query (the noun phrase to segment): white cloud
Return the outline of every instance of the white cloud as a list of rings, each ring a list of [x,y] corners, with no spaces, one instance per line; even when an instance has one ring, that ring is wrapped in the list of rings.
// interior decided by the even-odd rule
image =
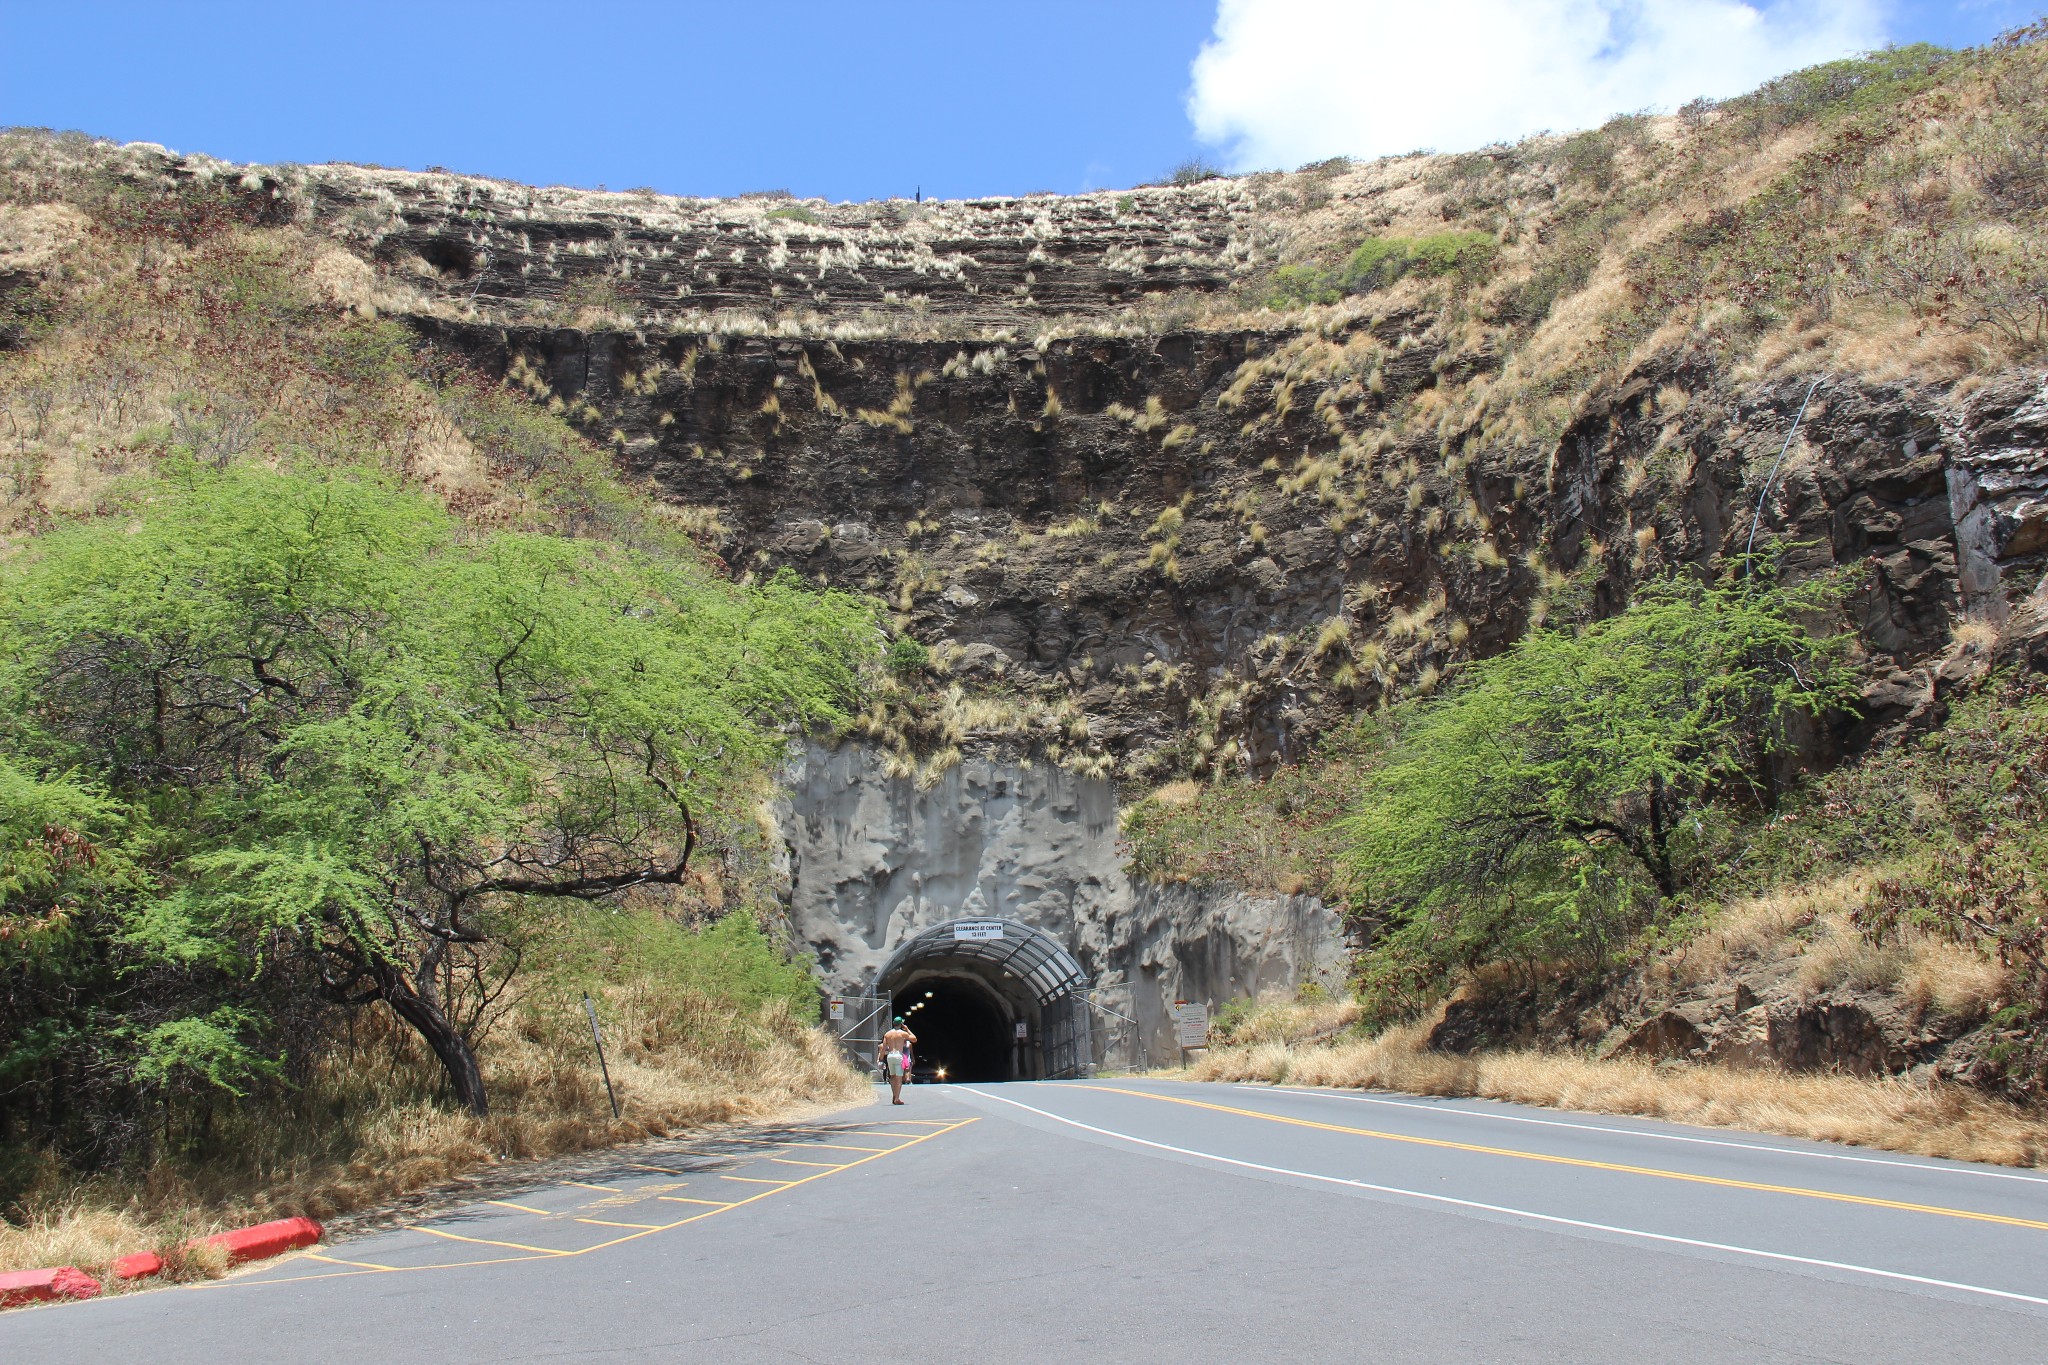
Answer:
[[[1654,106],[1671,109],[1697,96],[1728,97],[1782,72],[1883,45],[1885,0],[1786,0],[1764,7],[1727,0],[1221,0],[1213,38],[1195,59],[1188,111],[1200,139],[1221,149],[1234,168],[1290,167],[1327,156],[1396,154],[1422,147],[1463,150],[1548,129],[1562,131],[1599,125],[1613,114]]]

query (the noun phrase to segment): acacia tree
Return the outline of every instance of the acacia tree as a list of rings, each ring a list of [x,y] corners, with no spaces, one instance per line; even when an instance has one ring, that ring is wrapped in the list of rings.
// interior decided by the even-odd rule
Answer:
[[[1457,689],[1398,716],[1389,756],[1370,774],[1347,820],[1348,864],[1358,886],[1396,925],[1397,950],[1438,968],[1504,956],[1535,958],[1602,948],[1611,934],[1675,898],[1699,870],[1707,847],[1700,815],[1711,798],[1735,795],[1766,806],[1775,798],[1774,766],[1790,746],[1790,723],[1848,705],[1856,695],[1845,633],[1814,634],[1805,623],[1836,612],[1840,588],[1825,580],[1787,587],[1679,578],[1645,586],[1625,612],[1578,630],[1534,631],[1502,655],[1473,664]]]
[[[489,947],[509,936],[529,900],[599,901],[685,877],[704,815],[746,802],[795,729],[844,718],[861,664],[880,644],[872,609],[847,595],[808,592],[785,576],[748,588],[718,580],[690,559],[529,533],[466,534],[437,504],[360,472],[318,475],[237,469],[154,490],[135,518],[49,533],[9,570],[4,614],[7,749],[25,765],[80,773],[149,814],[154,882],[134,897],[121,939],[149,959],[246,979],[295,954],[330,999],[351,1006],[382,1000],[435,1051],[460,1102],[480,1114],[488,1105],[468,1025],[511,964]]]

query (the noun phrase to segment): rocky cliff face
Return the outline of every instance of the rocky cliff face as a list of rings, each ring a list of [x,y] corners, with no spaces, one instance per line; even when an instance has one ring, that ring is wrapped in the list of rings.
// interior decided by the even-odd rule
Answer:
[[[592,410],[590,423],[673,502],[700,508],[729,561],[757,572],[780,568],[889,597],[907,634],[944,647],[959,677],[1023,695],[1070,698],[1088,720],[1073,757],[1109,756],[1119,776],[1141,778],[1228,761],[1254,768],[1298,754],[1306,736],[1348,710],[1428,686],[1461,658],[1498,651],[1524,630],[1554,574],[1585,571],[1597,604],[1617,604],[1637,577],[1761,545],[1786,544],[1791,572],[1852,567],[1877,721],[1908,715],[1931,700],[1939,658],[1965,615],[1999,626],[2048,563],[2048,448],[2042,375],[2017,371],[1961,400],[1914,384],[1823,380],[1781,468],[1777,462],[1808,385],[1798,379],[1742,386],[1706,367],[1675,362],[1592,394],[1557,442],[1488,451],[1464,467],[1446,468],[1430,442],[1392,445],[1341,513],[1314,466],[1334,437],[1313,413],[1286,410],[1276,382],[1241,382],[1284,339],[1255,333],[1066,339],[1035,347],[537,332],[422,323],[438,342]],[[1379,329],[1401,351],[1388,383],[1415,391],[1439,382],[1447,350],[1397,318]]]
[[[432,300],[478,311],[574,320],[584,311],[626,313],[664,330],[686,327],[693,317],[749,318],[763,328],[784,317],[812,332],[844,326],[850,333],[926,323],[950,330],[1029,328],[1050,317],[1108,317],[1153,294],[1223,289],[1256,260],[1271,236],[1258,192],[1220,179],[1185,189],[947,201],[832,204],[769,194],[726,201],[533,187],[455,175],[321,165],[306,170],[298,186],[319,229],[360,246]]]
[[[1303,245],[1453,222],[1489,222],[1534,264],[1585,207],[1568,164],[1522,154],[1480,195],[1469,158],[1406,158],[1169,188],[940,203],[705,200],[518,186],[474,177],[356,167],[240,168],[138,146],[99,150],[99,173],[152,189],[205,186],[237,198],[252,221],[299,224],[378,264],[377,306],[404,314],[423,337],[555,404],[665,498],[740,572],[780,569],[881,594],[956,679],[1086,725],[1035,741],[1056,760],[1128,781],[1271,765],[1344,713],[1433,687],[1460,659],[1498,651],[1555,606],[1563,576],[1580,574],[1595,611],[1622,603],[1636,578],[1782,541],[1791,572],[1853,566],[1877,722],[1927,713],[1958,620],[1999,627],[2048,566],[2048,435],[2040,371],[2011,370],[1974,386],[1825,374],[1783,468],[1777,466],[1807,375],[1761,377],[1704,332],[1593,371],[1538,371],[1522,352],[1566,350],[1562,304],[1533,335],[1514,326],[1513,266],[1480,297],[1400,288],[1322,315],[1256,310],[1266,272]],[[1229,297],[1264,327],[1189,325],[1168,304]],[[1501,397],[1562,385],[1577,397],[1550,430]]]
[[[1091,972],[1139,983],[1149,951],[1170,997],[1300,977],[1335,929],[1293,902],[1124,886],[1116,867],[1110,786],[1272,767],[1351,712],[1432,689],[1463,659],[1499,651],[1547,613],[1616,608],[1641,578],[1778,544],[1788,573],[1847,568],[1869,666],[1864,722],[1815,746],[1855,745],[1885,726],[1928,722],[1961,669],[1957,630],[2048,635],[2037,587],[2048,564],[2048,380],[2036,369],[1919,380],[1824,372],[1796,439],[1786,442],[1813,372],[1801,364],[1760,365],[1703,321],[1617,352],[1559,302],[1536,324],[1521,312],[1528,272],[1564,268],[1556,251],[1656,251],[1651,228],[1632,245],[1584,236],[1592,194],[1562,151],[1396,161],[1123,193],[934,204],[676,200],[344,167],[252,170],[134,147],[99,152],[103,173],[148,187],[223,186],[254,222],[303,225],[376,267],[356,306],[402,314],[421,338],[563,411],[741,573],[782,569],[886,597],[901,632],[933,647],[926,713],[869,717],[870,746],[811,756],[790,800],[798,917],[838,981],[850,981],[901,932],[1006,876],[1019,913],[1068,924]],[[1270,267],[1379,232],[1421,234],[1448,224],[1497,235],[1505,263],[1489,282],[1396,287],[1322,311],[1260,309]],[[1614,151],[1629,176],[1681,165],[1652,137]],[[1649,337],[1607,291],[1603,327]],[[923,763],[924,787],[901,775],[904,752]]]
[[[1117,850],[1116,795],[1111,783],[1040,763],[1029,767],[984,754],[971,756],[926,788],[889,773],[882,756],[865,747],[812,745],[792,768],[776,813],[791,857],[792,929],[817,955],[828,986],[849,992],[871,983],[894,949],[925,927],[957,917],[1002,916],[1044,930],[1073,951],[1105,1005],[1138,1021],[1145,1053],[1154,1061],[1177,1057],[1167,1009],[1177,999],[1215,1003],[1267,991],[1291,991],[1306,980],[1337,987],[1344,977],[1344,929],[1337,913],[1311,896],[1259,897],[1240,892],[1132,885]]]

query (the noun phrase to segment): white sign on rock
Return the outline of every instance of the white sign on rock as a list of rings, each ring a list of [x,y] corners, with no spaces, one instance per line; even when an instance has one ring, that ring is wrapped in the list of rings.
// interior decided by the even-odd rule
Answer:
[[[953,937],[955,941],[992,941],[1001,940],[1005,937],[1003,921],[998,920],[962,920],[953,925]]]

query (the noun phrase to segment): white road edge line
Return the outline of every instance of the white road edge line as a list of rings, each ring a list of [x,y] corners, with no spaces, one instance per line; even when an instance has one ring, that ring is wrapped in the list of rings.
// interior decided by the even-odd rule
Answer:
[[[1492,1112],[1339,1092],[1330,1089],[1242,1083],[1235,1083],[1232,1088],[1265,1093],[1285,1093],[1355,1102],[1416,1109],[1431,1113],[1450,1114],[1576,1130],[1731,1148],[1741,1150],[1869,1164],[1925,1171],[2048,1184],[2048,1177],[1982,1169],[1967,1165],[1944,1165],[1856,1155],[1785,1148],[1755,1143],[1714,1139]]]
[[[2048,1307],[2048,1298],[1889,1270],[1591,1222],[1442,1195],[1251,1162],[1162,1143],[1091,1125],[969,1086],[959,1086],[960,1090],[1025,1110],[1051,1120],[1103,1136],[1167,1152],[1236,1167],[1409,1198],[1551,1224],[1786,1263],[1811,1266]]]

